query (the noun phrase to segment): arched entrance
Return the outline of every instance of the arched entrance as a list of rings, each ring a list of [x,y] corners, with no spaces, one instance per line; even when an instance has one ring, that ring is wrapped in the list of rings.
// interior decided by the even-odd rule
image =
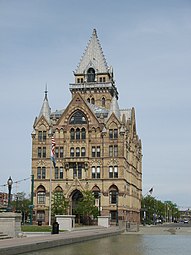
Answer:
[[[76,212],[76,208],[78,203],[83,197],[82,193],[78,190],[77,189],[73,191],[71,195],[72,205],[71,212],[72,210],[72,215],[75,215],[76,216],[75,221],[77,223],[81,223],[80,215]]]

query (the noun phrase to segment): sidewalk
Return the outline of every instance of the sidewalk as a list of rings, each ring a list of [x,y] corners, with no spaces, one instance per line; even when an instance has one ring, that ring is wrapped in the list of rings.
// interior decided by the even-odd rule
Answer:
[[[37,251],[42,249],[51,248],[64,245],[80,242],[96,239],[109,236],[121,234],[123,231],[117,227],[101,228],[95,227],[93,228],[79,228],[74,231],[61,232],[60,234],[49,235],[51,234],[36,236],[19,238],[15,238],[6,240],[0,240],[0,255],[12,255],[24,253],[33,251]]]

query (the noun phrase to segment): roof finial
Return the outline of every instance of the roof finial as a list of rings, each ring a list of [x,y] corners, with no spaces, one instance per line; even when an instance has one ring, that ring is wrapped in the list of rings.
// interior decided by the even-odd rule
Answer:
[[[97,37],[97,32],[95,28],[93,30],[93,35],[96,35]]]
[[[47,84],[46,82],[45,91],[45,99],[48,100],[47,96],[48,92],[47,88]]]

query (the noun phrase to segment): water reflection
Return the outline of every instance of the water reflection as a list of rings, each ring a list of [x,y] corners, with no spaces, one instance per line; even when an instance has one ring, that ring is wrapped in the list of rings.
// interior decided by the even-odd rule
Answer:
[[[83,255],[118,255],[116,254],[125,255],[181,255],[179,254],[190,255],[191,253],[191,249],[190,236],[180,236],[144,235],[126,235],[122,235],[106,238],[99,239],[91,241],[54,248],[36,252],[25,253],[25,255]]]

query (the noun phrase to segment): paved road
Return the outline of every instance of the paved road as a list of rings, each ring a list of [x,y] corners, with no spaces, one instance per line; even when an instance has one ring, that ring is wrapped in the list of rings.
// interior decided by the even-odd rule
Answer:
[[[185,227],[191,227],[191,223],[189,222],[190,223],[185,223],[181,222],[179,223],[170,223],[158,224],[155,226],[160,227],[170,227],[168,228],[173,227],[174,228],[175,227],[177,228],[182,227],[180,228]]]

